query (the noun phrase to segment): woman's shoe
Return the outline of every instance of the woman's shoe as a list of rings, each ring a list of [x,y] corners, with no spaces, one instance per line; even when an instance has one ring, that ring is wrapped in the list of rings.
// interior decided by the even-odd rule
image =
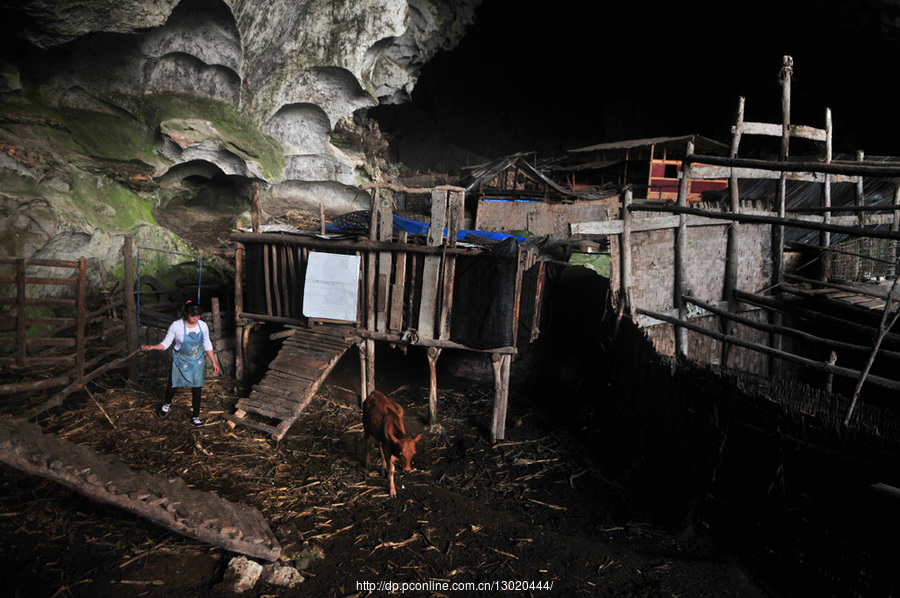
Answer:
[[[198,417],[193,417],[192,420],[192,424],[197,427],[203,426],[203,421]]]
[[[163,419],[166,418],[169,412],[171,405],[172,404],[167,403],[163,403],[160,407],[158,411],[158,416]]]

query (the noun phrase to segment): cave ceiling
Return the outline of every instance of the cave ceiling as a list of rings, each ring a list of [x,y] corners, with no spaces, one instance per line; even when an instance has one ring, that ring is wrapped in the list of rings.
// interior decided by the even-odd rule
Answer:
[[[32,255],[58,234],[94,242],[101,236],[156,225],[125,219],[127,202],[165,207],[172,197],[220,197],[220,203],[242,205],[254,182],[261,186],[264,213],[274,218],[298,207],[324,206],[333,215],[369,205],[359,185],[396,176],[400,168],[445,171],[514,152],[557,154],[576,147],[623,139],[696,133],[727,142],[739,96],[746,97],[748,120],[780,121],[779,69],[784,55],[794,57],[792,123],[822,126],[826,107],[833,111],[836,150],[900,156],[900,122],[894,116],[894,92],[900,82],[900,0],[804,0],[690,1],[660,5],[562,0],[553,3],[506,0],[142,0],[7,0],[0,3],[3,51],[0,55],[0,217],[5,229],[25,228],[13,238],[0,238],[7,254]],[[87,190],[106,205],[79,219],[73,216]]]

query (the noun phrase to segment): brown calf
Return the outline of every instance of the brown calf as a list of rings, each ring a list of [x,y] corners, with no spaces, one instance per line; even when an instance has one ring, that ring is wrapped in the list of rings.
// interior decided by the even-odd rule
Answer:
[[[387,475],[389,481],[390,497],[397,496],[393,477],[395,468],[394,459],[398,460],[402,471],[410,471],[412,458],[416,452],[415,443],[420,439],[421,433],[413,438],[407,438],[403,422],[403,409],[381,392],[375,390],[370,393],[363,405],[363,424],[365,435],[366,464],[368,464],[368,452],[369,440],[374,437],[378,441],[382,459],[382,473]]]

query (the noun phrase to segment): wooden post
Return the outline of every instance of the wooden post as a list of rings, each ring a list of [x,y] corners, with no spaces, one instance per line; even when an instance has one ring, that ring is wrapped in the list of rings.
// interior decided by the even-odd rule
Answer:
[[[687,218],[685,214],[679,213],[679,224],[675,232],[673,302],[678,311],[678,319],[684,322],[687,318],[687,311],[684,296],[686,292],[687,224]],[[675,349],[676,359],[683,359],[688,357],[688,331],[685,327],[675,325]],[[690,176],[690,164],[684,164],[682,169],[677,202],[680,207],[686,207]],[[687,142],[686,155],[692,155],[694,150],[693,142]]]
[[[896,233],[896,232],[900,231],[900,186],[896,186],[894,191],[893,204],[894,208],[893,213],[893,218],[891,226],[891,230]],[[900,260],[900,251],[899,253],[896,240],[892,245],[893,246],[892,257],[894,264],[895,271],[893,272],[895,277],[898,273],[896,271],[898,258]]]
[[[864,185],[863,176],[858,176],[856,187],[855,202],[856,206],[864,206]],[[867,223],[867,218],[864,211],[860,211],[858,215],[859,220],[858,225],[862,227],[865,227]],[[861,149],[857,153],[857,161],[861,164],[863,163],[865,154]]]
[[[367,387],[370,391],[375,389],[375,362],[376,354],[375,339],[366,339],[364,343],[365,345],[365,358]]]
[[[437,425],[437,382],[436,365],[441,353],[442,349],[437,347],[429,347],[427,350],[427,355],[429,367],[430,380],[429,387],[429,412],[428,423],[429,427]]]
[[[25,307],[26,301],[25,292],[26,288],[25,283],[25,258],[18,258],[16,261],[16,276],[17,298],[16,304],[17,324],[17,352],[16,357],[18,367],[25,367],[27,351],[26,346],[27,341],[26,328],[26,312]]]
[[[632,214],[630,208],[633,196],[633,189],[629,186],[623,192],[621,216],[623,229],[620,238],[620,296],[621,305],[620,314],[626,313],[631,317],[635,311],[632,299]]]
[[[723,299],[728,302],[729,311],[736,312],[738,303],[734,300],[733,292],[737,285],[739,261],[738,260],[739,226],[738,222],[732,222],[727,230],[726,267],[723,294]],[[740,97],[739,102],[736,123],[733,134],[730,155],[733,159],[737,157],[743,129],[745,102],[745,97]],[[740,202],[739,184],[737,175],[733,174],[729,182],[730,200],[730,211],[736,214],[741,211]]]
[[[390,314],[388,326],[388,330],[394,332],[402,330],[403,324],[403,317],[404,297],[406,282],[406,272],[407,254],[403,251],[397,253],[395,264],[394,283],[391,292]],[[398,244],[402,246],[407,244],[408,234],[405,230],[398,233]]]
[[[122,252],[124,265],[123,296],[125,311],[124,315],[126,331],[126,341],[127,345],[126,353],[139,348],[139,342],[138,317],[134,293],[133,235],[125,235]],[[128,366],[128,379],[136,383],[139,373],[136,363]]]
[[[281,250],[282,246],[278,245],[265,245],[271,258],[271,281],[266,287],[271,286],[274,296],[274,311],[270,314],[280,317],[284,315],[282,308],[282,292],[284,285],[280,275],[279,265],[281,261]]]
[[[214,297],[211,299],[212,321],[213,325],[212,340],[218,341],[221,337],[222,329],[220,302],[218,297]]]
[[[243,274],[244,248],[243,244],[238,244],[235,253],[235,339],[234,353],[235,361],[235,377],[239,382],[243,383],[245,378],[244,363],[244,332],[243,315]]]
[[[785,56],[781,73],[782,91],[782,141],[779,162],[787,162],[789,154],[789,145],[791,133],[791,83],[793,60],[790,56]],[[778,224],[773,227],[772,234],[773,266],[773,277],[772,284],[776,294],[781,294],[781,286],[784,280],[784,225]],[[777,204],[777,215],[780,219],[785,217],[786,186],[787,171],[782,171],[779,177],[776,200]],[[781,350],[781,336],[772,333],[769,338],[770,346],[777,350]],[[770,374],[776,374],[781,362],[770,356],[769,363]],[[779,326],[782,320],[781,314],[773,312],[770,316],[772,325]]]
[[[258,233],[261,232],[260,225],[261,214],[260,201],[260,196],[259,183],[255,181],[251,183],[251,227],[254,233]]]
[[[833,380],[834,376],[833,372],[829,371],[826,376],[826,381],[825,390],[829,395],[832,393],[833,385]],[[827,363],[831,366],[835,366],[837,359],[837,353],[834,351],[830,351],[830,357]]]
[[[74,382],[79,388],[83,386],[85,359],[85,335],[86,313],[86,259],[83,257],[79,259],[77,273],[76,327],[76,346],[75,377]]]
[[[378,270],[377,274],[376,303],[376,331],[381,332],[387,332],[388,326],[391,282],[390,278],[393,258],[391,251],[380,251],[378,255],[377,264]],[[389,243],[393,237],[393,220],[392,201],[386,190],[378,195],[378,201],[373,204],[378,209],[378,229],[377,240]]]
[[[492,354],[492,363],[494,372],[495,392],[495,399],[492,419],[491,434],[491,441],[496,442],[505,439],[505,422],[507,410],[511,356],[507,354]]]
[[[456,257],[452,255],[445,255],[443,261],[442,289],[440,305],[440,312],[438,338],[444,340],[449,340],[451,323],[455,276],[455,267]],[[457,247],[457,234],[463,211],[463,204],[464,192],[452,191],[449,194],[449,208],[447,222],[447,228],[448,232],[446,245],[449,249]]]
[[[375,252],[371,250],[367,250],[365,263],[366,269],[366,307],[365,326],[367,331],[372,332],[376,331],[376,309],[375,305],[376,301],[375,295],[376,289],[376,256]],[[370,199],[370,213],[369,232],[368,237],[370,241],[376,240],[378,223],[377,197],[378,189],[372,189]]]
[[[376,252],[372,250],[367,250],[366,257],[366,331],[373,333],[376,329]],[[365,369],[365,386],[367,394],[375,389],[375,349],[374,340],[367,339],[361,344],[363,365]],[[379,222],[378,217],[379,213],[378,190],[372,189],[370,200],[369,240],[373,241],[377,239]]]
[[[832,114],[830,108],[826,110],[826,163],[832,162],[832,139],[833,135]],[[831,208],[831,175],[826,173],[823,185],[823,204],[825,208]],[[831,235],[829,231],[820,231],[820,246],[829,248]],[[830,225],[832,215],[830,211],[826,209],[824,213],[823,222]],[[822,278],[827,277],[823,267]]]
[[[892,204],[893,210],[893,217],[891,225],[891,230],[896,233],[896,232],[900,231],[900,185],[895,186]]]
[[[357,343],[357,348],[359,353],[360,369],[360,407],[362,403],[368,396],[371,391],[369,384],[367,364],[367,360],[366,341],[364,340]]]
[[[437,293],[442,261],[441,255],[426,255],[424,261],[421,299],[419,313],[418,331],[420,339],[435,340],[435,322],[437,306]],[[427,244],[434,247],[439,246],[443,243],[443,236],[445,224],[447,199],[447,191],[436,189],[432,193],[432,202],[431,221],[427,236]]]
[[[300,305],[302,305],[302,292],[300,284],[298,280],[298,273],[295,262],[295,256],[298,248],[294,246],[285,246],[286,264],[285,262],[286,292],[286,316],[296,319],[301,319],[302,317]]]
[[[271,287],[271,280],[269,264],[270,261],[271,245],[264,242],[263,247],[263,267],[264,285],[266,305],[266,315],[273,315]]]
[[[739,252],[740,228],[738,222],[733,222],[727,227],[726,258],[723,293],[723,298],[727,303],[729,312],[737,313],[738,305],[734,295],[737,284],[739,269]],[[737,158],[743,130],[745,107],[745,98],[740,96],[739,100],[735,126],[733,132],[730,154],[730,158]],[[736,214],[741,212],[739,183],[737,174],[732,171],[729,184],[730,198],[730,211]],[[719,360],[722,367],[727,367],[730,344],[722,341]],[[723,331],[727,325],[726,320],[721,320]]]
[[[785,56],[780,78],[782,83],[782,140],[779,158],[779,162],[786,162],[789,155],[789,145],[791,129],[790,123],[791,117],[791,81],[793,61],[790,56]],[[784,225],[775,225],[773,229],[773,285],[778,293],[783,280],[784,256]],[[787,173],[782,170],[779,180],[776,198],[776,210],[779,218],[785,218],[785,201]]]

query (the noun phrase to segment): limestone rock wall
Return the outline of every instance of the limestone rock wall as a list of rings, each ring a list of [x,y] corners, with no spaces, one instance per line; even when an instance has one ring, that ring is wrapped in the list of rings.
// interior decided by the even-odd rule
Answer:
[[[332,214],[365,206],[367,198],[356,186],[380,176],[386,167],[386,155],[352,143],[367,107],[408,100],[422,65],[439,50],[458,43],[480,0],[215,0],[27,0],[3,10],[2,34],[13,49],[0,59],[0,191],[4,229],[22,219],[22,205],[41,205],[41,223],[28,222],[27,244],[7,234],[0,241],[0,251],[11,256],[45,245],[58,227],[45,219],[63,219],[63,204],[69,204],[75,178],[94,177],[94,184],[120,184],[128,202],[163,208],[174,198],[183,201],[200,187],[246,189],[251,180],[261,183],[263,214],[270,216],[323,203]],[[104,234],[132,232],[157,224],[152,217]],[[92,232],[67,215],[66,233]],[[100,199],[106,211],[120,209]]]

